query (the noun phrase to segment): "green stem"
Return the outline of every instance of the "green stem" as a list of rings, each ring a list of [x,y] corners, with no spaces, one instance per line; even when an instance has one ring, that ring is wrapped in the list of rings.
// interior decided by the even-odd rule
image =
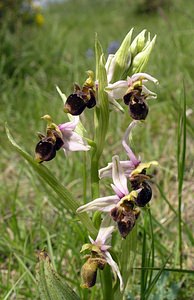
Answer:
[[[87,201],[87,155],[85,151],[83,154],[83,201],[85,205]]]
[[[183,260],[182,255],[182,191],[184,180],[185,163],[186,151],[186,104],[185,89],[184,91],[183,100],[184,100],[183,104],[183,108],[181,107],[180,106],[179,121],[178,127],[177,154],[178,175],[178,243],[179,259],[179,264],[181,269],[182,267]]]
[[[99,164],[99,160],[96,155],[96,150],[93,150],[91,158],[91,189],[92,199],[99,197],[99,179],[98,172]]]
[[[103,296],[103,300],[114,300],[114,295],[112,285],[112,275],[110,269],[111,268],[107,265],[101,273],[101,277],[100,275],[102,288]]]
[[[151,267],[154,268],[154,258],[155,254],[154,243],[154,234],[152,221],[152,217],[150,208],[149,207],[148,212],[150,227],[151,243]],[[151,269],[149,279],[149,283],[148,285],[149,287],[152,281],[152,278],[153,272]]]

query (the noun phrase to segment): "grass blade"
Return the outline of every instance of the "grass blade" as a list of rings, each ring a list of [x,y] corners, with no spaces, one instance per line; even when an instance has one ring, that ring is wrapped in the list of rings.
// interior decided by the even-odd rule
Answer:
[[[183,106],[182,110],[180,105],[179,118],[178,130],[177,139],[177,157],[178,177],[178,242],[179,260],[180,268],[182,268],[182,192],[184,177],[185,166],[186,146],[186,102],[185,91],[184,89],[183,102]]]
[[[148,287],[143,296],[145,297],[143,299],[147,300],[148,299],[151,292],[154,287],[159,279],[162,273],[163,272],[166,265],[171,255],[166,259],[166,260],[163,265],[162,267],[156,275],[149,286]]]

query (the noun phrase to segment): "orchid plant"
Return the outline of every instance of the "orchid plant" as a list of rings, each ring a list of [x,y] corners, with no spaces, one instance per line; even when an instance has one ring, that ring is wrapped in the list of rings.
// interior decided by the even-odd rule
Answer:
[[[132,41],[133,28],[126,36],[115,54],[109,54],[107,60],[105,60],[101,45],[97,38],[95,43],[96,57],[96,71],[87,71],[88,78],[80,85],[76,83],[73,91],[68,97],[57,87],[59,93],[64,103],[64,111],[69,119],[68,122],[56,125],[50,116],[46,115],[42,117],[47,123],[45,134],[37,133],[40,139],[35,148],[35,162],[39,164],[53,159],[59,150],[63,149],[66,154],[75,151],[84,151],[89,152],[91,159],[91,196],[93,200],[84,204],[75,200],[68,190],[58,195],[65,195],[71,206],[72,212],[77,214],[84,227],[88,230],[90,243],[82,245],[81,253],[86,251],[90,253],[85,256],[86,260],[82,267],[80,272],[82,279],[81,287],[90,289],[97,283],[97,270],[104,270],[106,265],[110,266],[114,275],[114,293],[109,286],[105,277],[101,277],[103,299],[113,299],[113,294],[117,292],[117,299],[121,299],[126,288],[128,279],[120,267],[119,257],[111,246],[111,236],[119,233],[118,238],[127,243],[127,239],[137,222],[143,207],[147,206],[152,197],[152,189],[150,184],[151,176],[146,172],[150,167],[159,165],[156,161],[142,162],[140,157],[135,155],[130,146],[130,140],[133,128],[143,123],[149,112],[147,100],[156,98],[156,94],[148,89],[145,84],[149,81],[155,84],[159,83],[154,77],[144,72],[155,42],[156,36],[151,41],[150,32],[147,38],[145,29]],[[114,154],[111,161],[106,167],[100,168],[100,159],[104,149],[106,137],[109,126],[109,114],[124,112],[127,104],[129,111],[129,124],[120,142],[128,159],[120,160],[118,154]],[[84,137],[87,133],[81,122],[82,115],[87,108],[94,114],[93,135],[93,140]],[[114,192],[110,195],[100,197],[99,181],[106,177],[110,177],[112,181],[111,187]],[[59,188],[56,183],[51,186],[58,192]],[[120,282],[120,293],[117,284],[117,276]],[[92,221],[89,217],[91,212],[95,212],[92,216]],[[35,166],[36,170],[40,171],[44,170]],[[78,299],[73,296],[67,299]],[[52,182],[49,177],[48,183]],[[110,253],[114,253],[113,258]]]

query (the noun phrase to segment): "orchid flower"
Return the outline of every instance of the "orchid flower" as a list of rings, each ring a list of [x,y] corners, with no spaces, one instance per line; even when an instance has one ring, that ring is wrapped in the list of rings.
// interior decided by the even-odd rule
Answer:
[[[62,146],[65,153],[69,152],[70,151],[86,151],[90,150],[90,146],[88,145],[86,141],[84,141],[83,137],[76,132],[76,126],[78,125],[79,121],[79,116],[74,116],[72,121],[58,125],[58,127],[60,131],[62,134],[63,142],[64,142],[63,146]]]
[[[150,91],[144,84],[145,82],[150,81],[155,82],[153,83],[158,83],[157,79],[146,73],[137,73],[129,77],[125,80],[120,80],[113,83],[109,83],[105,90],[108,94],[109,102],[115,106],[119,109],[123,111],[121,106],[116,100],[123,98],[125,104],[129,106],[129,112],[132,118],[138,120],[143,120],[147,117],[148,111],[148,107],[145,100],[151,98],[155,98],[158,96],[154,92]]]
[[[156,94],[147,89],[144,83],[148,81],[155,82],[153,83],[158,84],[158,80],[150,75],[146,73],[137,73],[128,78],[127,76],[127,80],[120,80],[114,83],[109,83],[107,87],[106,86],[106,90],[109,96],[114,99],[122,99],[127,93],[132,91],[135,88],[139,86],[143,87],[142,88],[142,94],[143,92],[146,96],[146,98],[156,98]]]
[[[112,159],[112,174],[113,184],[110,185],[115,193],[115,194],[111,196],[101,197],[103,198],[98,198],[82,206],[77,209],[77,212],[91,211],[96,210],[107,212],[109,212],[118,204],[121,199],[127,195],[129,195],[129,191],[127,185],[127,179],[124,173],[120,163],[119,158],[118,156],[114,156]]]
[[[134,208],[135,199],[137,198],[138,194],[141,190],[141,189],[135,191],[129,192],[127,184],[127,178],[125,175],[119,160],[119,156],[114,156],[112,159],[112,175],[113,183],[111,186],[115,194],[111,196],[109,196],[98,198],[78,208],[77,212],[91,211],[96,210],[105,212],[109,212],[113,220],[117,222],[118,228],[121,236],[125,238],[130,231],[131,231],[135,224],[136,219],[139,215],[139,210],[136,208]]]
[[[87,73],[88,77],[85,81],[82,87],[81,88],[78,84],[74,84],[74,92],[67,97],[64,104],[64,112],[76,116],[80,115],[85,109],[86,107],[90,109],[91,108],[92,108],[96,105],[95,90],[94,91],[95,85],[94,78],[94,74],[90,69]]]
[[[111,246],[106,244],[106,241],[111,238],[112,234],[113,230],[114,232],[115,227],[110,224],[110,218],[105,217],[102,222],[101,227],[96,238],[96,240],[94,240],[90,237],[89,237],[91,244],[86,244],[82,246],[81,252],[85,251],[86,250],[90,250],[92,254],[91,255],[86,262],[82,268],[82,278],[84,282],[83,287],[90,287],[94,285],[96,280],[96,273],[98,268],[103,269],[107,262],[110,266],[112,270],[115,277],[118,276],[118,277],[120,281],[120,289],[122,292],[123,288],[123,282],[122,277],[117,264],[113,259],[110,254],[108,250]]]
[[[63,148],[63,149],[66,154],[68,151],[87,151],[91,148],[84,140],[81,135],[75,132],[77,126],[79,122],[79,117],[72,117],[72,121],[63,124],[57,125],[54,123],[49,115],[46,115],[41,118],[47,121],[46,135],[39,133],[38,135],[40,140],[36,146],[35,151],[35,160],[40,163],[44,161],[48,161],[53,159],[56,155],[56,153],[59,149]]]

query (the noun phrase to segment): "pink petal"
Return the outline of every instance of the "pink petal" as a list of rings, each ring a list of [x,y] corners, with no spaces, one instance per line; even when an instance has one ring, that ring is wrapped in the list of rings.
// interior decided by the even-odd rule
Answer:
[[[82,206],[77,209],[77,212],[92,211],[94,210],[107,211],[106,209],[107,207],[109,212],[110,211],[109,207],[115,206],[119,201],[120,200],[118,196],[116,195],[112,196],[110,196],[99,198],[98,198]]]
[[[64,144],[63,143],[63,148],[68,151],[86,151],[90,150],[90,146],[84,140],[80,135],[75,132],[65,131],[62,132],[63,136]]]
[[[105,253],[105,258],[107,262],[110,266],[112,269],[114,275],[117,276],[118,276],[118,277],[120,281],[120,290],[122,291],[124,287],[123,284],[123,282],[122,277],[117,264],[112,258],[109,252],[107,250]]]
[[[109,215],[106,215],[103,219],[101,223],[101,227],[100,228],[96,239],[95,242],[101,242],[101,244],[105,245],[106,240],[111,237],[112,233],[113,232],[115,228],[113,224],[114,223],[112,219]]]
[[[134,82],[138,80],[144,80],[146,79],[153,82],[157,84],[158,82],[158,80],[150,75],[146,73],[137,73],[133,75],[132,76],[131,78],[133,81]]]
[[[74,116],[72,121],[68,122],[58,125],[58,126],[62,133],[67,131],[71,131],[75,130],[76,127],[79,122],[79,116]]]
[[[129,139],[129,135],[132,129],[132,128],[136,126],[138,121],[134,120],[130,123],[130,124],[125,132],[122,142],[122,144],[126,151],[128,156],[129,156],[130,159],[134,166],[135,167],[139,165],[140,161],[138,160],[133,152],[127,143]]]
[[[122,168],[120,164],[119,158],[118,156],[114,156],[112,159],[113,163],[112,175],[113,181],[114,184],[119,191],[124,195],[130,194],[129,193],[127,185],[127,179]]]

